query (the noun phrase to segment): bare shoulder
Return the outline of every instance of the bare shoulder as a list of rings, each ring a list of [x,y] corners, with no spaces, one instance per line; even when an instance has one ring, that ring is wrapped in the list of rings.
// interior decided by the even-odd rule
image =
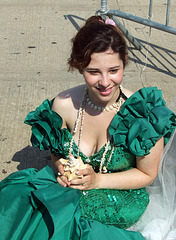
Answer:
[[[134,92],[123,87],[122,90],[122,91],[125,95],[128,99],[132,94],[133,96]]]
[[[74,118],[75,113],[78,108],[79,108],[80,102],[84,94],[85,85],[81,85],[73,88],[68,89],[58,94],[53,101],[52,110],[56,112],[62,117],[63,121],[63,125],[65,125],[66,126],[69,121],[71,120],[68,120]]]
[[[71,105],[69,104],[76,104],[80,99],[82,95],[83,97],[85,85],[81,85],[73,88],[68,89],[60,93],[55,97],[52,108],[54,111],[59,112],[64,108],[65,109]]]

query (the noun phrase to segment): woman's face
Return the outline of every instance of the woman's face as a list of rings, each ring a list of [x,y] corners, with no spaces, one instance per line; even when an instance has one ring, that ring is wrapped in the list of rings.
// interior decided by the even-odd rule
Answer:
[[[88,88],[88,93],[91,100],[96,104],[102,105],[111,104],[115,102],[118,96],[119,92],[119,87],[121,83],[123,78],[124,68],[122,60],[120,58],[118,53],[114,53],[111,48],[106,51],[101,53],[93,53],[91,56],[91,60],[88,66],[84,69],[83,74],[86,84]]]

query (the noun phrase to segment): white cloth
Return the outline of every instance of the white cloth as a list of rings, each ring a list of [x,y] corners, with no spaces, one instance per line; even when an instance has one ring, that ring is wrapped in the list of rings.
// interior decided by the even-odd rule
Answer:
[[[148,186],[147,190],[150,196],[150,202],[148,207],[146,211],[138,223],[129,230],[140,231],[144,237],[148,240],[176,240],[176,130],[165,147],[160,165],[159,173],[157,178],[152,185]]]

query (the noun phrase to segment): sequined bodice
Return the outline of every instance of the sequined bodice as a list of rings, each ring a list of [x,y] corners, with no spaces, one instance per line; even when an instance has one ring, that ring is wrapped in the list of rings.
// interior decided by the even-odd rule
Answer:
[[[111,153],[112,147],[112,145],[110,145],[107,153],[105,159],[104,165],[105,167],[106,165],[109,172],[114,172],[123,171],[133,167],[135,167],[135,156],[129,152],[127,151],[122,147],[115,147],[113,154],[110,161],[107,166],[107,164],[107,162]],[[93,168],[95,172],[98,172],[103,153],[104,153],[105,145],[99,150],[99,151],[89,157],[88,157],[80,151],[79,152],[80,157],[81,157],[84,162],[90,164]],[[70,142],[72,138],[72,136],[68,130],[69,129],[63,129],[64,137],[64,144],[63,146],[65,154],[65,157],[68,159]],[[73,146],[73,153],[75,157],[76,155],[77,157],[78,147],[74,141]]]
[[[105,224],[113,225],[121,228],[125,229],[137,222],[140,217],[145,210],[149,200],[148,198],[148,194],[145,189],[128,190],[110,189],[92,189],[94,190],[81,191],[80,208],[81,206],[82,217],[96,220]],[[107,168],[109,173],[123,171],[135,167],[135,156],[126,150],[122,147],[115,147],[113,154],[109,163],[106,165],[112,150],[112,145],[110,145],[106,156],[104,164]],[[98,172],[102,156],[104,154],[105,144],[99,151],[88,158],[80,150],[79,154],[84,162],[90,164],[96,172]],[[65,156],[68,159],[70,142],[73,137],[67,129],[63,129],[63,133],[64,137],[63,145]],[[77,157],[78,147],[74,141],[73,146],[73,154]],[[131,214],[132,207],[135,214]]]

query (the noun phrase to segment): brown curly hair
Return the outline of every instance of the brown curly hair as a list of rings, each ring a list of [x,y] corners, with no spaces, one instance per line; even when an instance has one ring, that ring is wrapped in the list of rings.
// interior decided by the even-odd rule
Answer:
[[[91,60],[91,55],[94,53],[98,53],[103,52],[111,48],[115,53],[119,53],[120,58],[123,62],[124,68],[127,62],[127,55],[127,45],[123,35],[118,28],[114,26],[109,24],[105,24],[104,20],[99,16],[91,16],[86,22],[84,26],[80,29],[76,35],[72,40],[72,50],[69,60],[68,58],[69,70],[78,69],[81,74],[83,69],[88,66]]]

